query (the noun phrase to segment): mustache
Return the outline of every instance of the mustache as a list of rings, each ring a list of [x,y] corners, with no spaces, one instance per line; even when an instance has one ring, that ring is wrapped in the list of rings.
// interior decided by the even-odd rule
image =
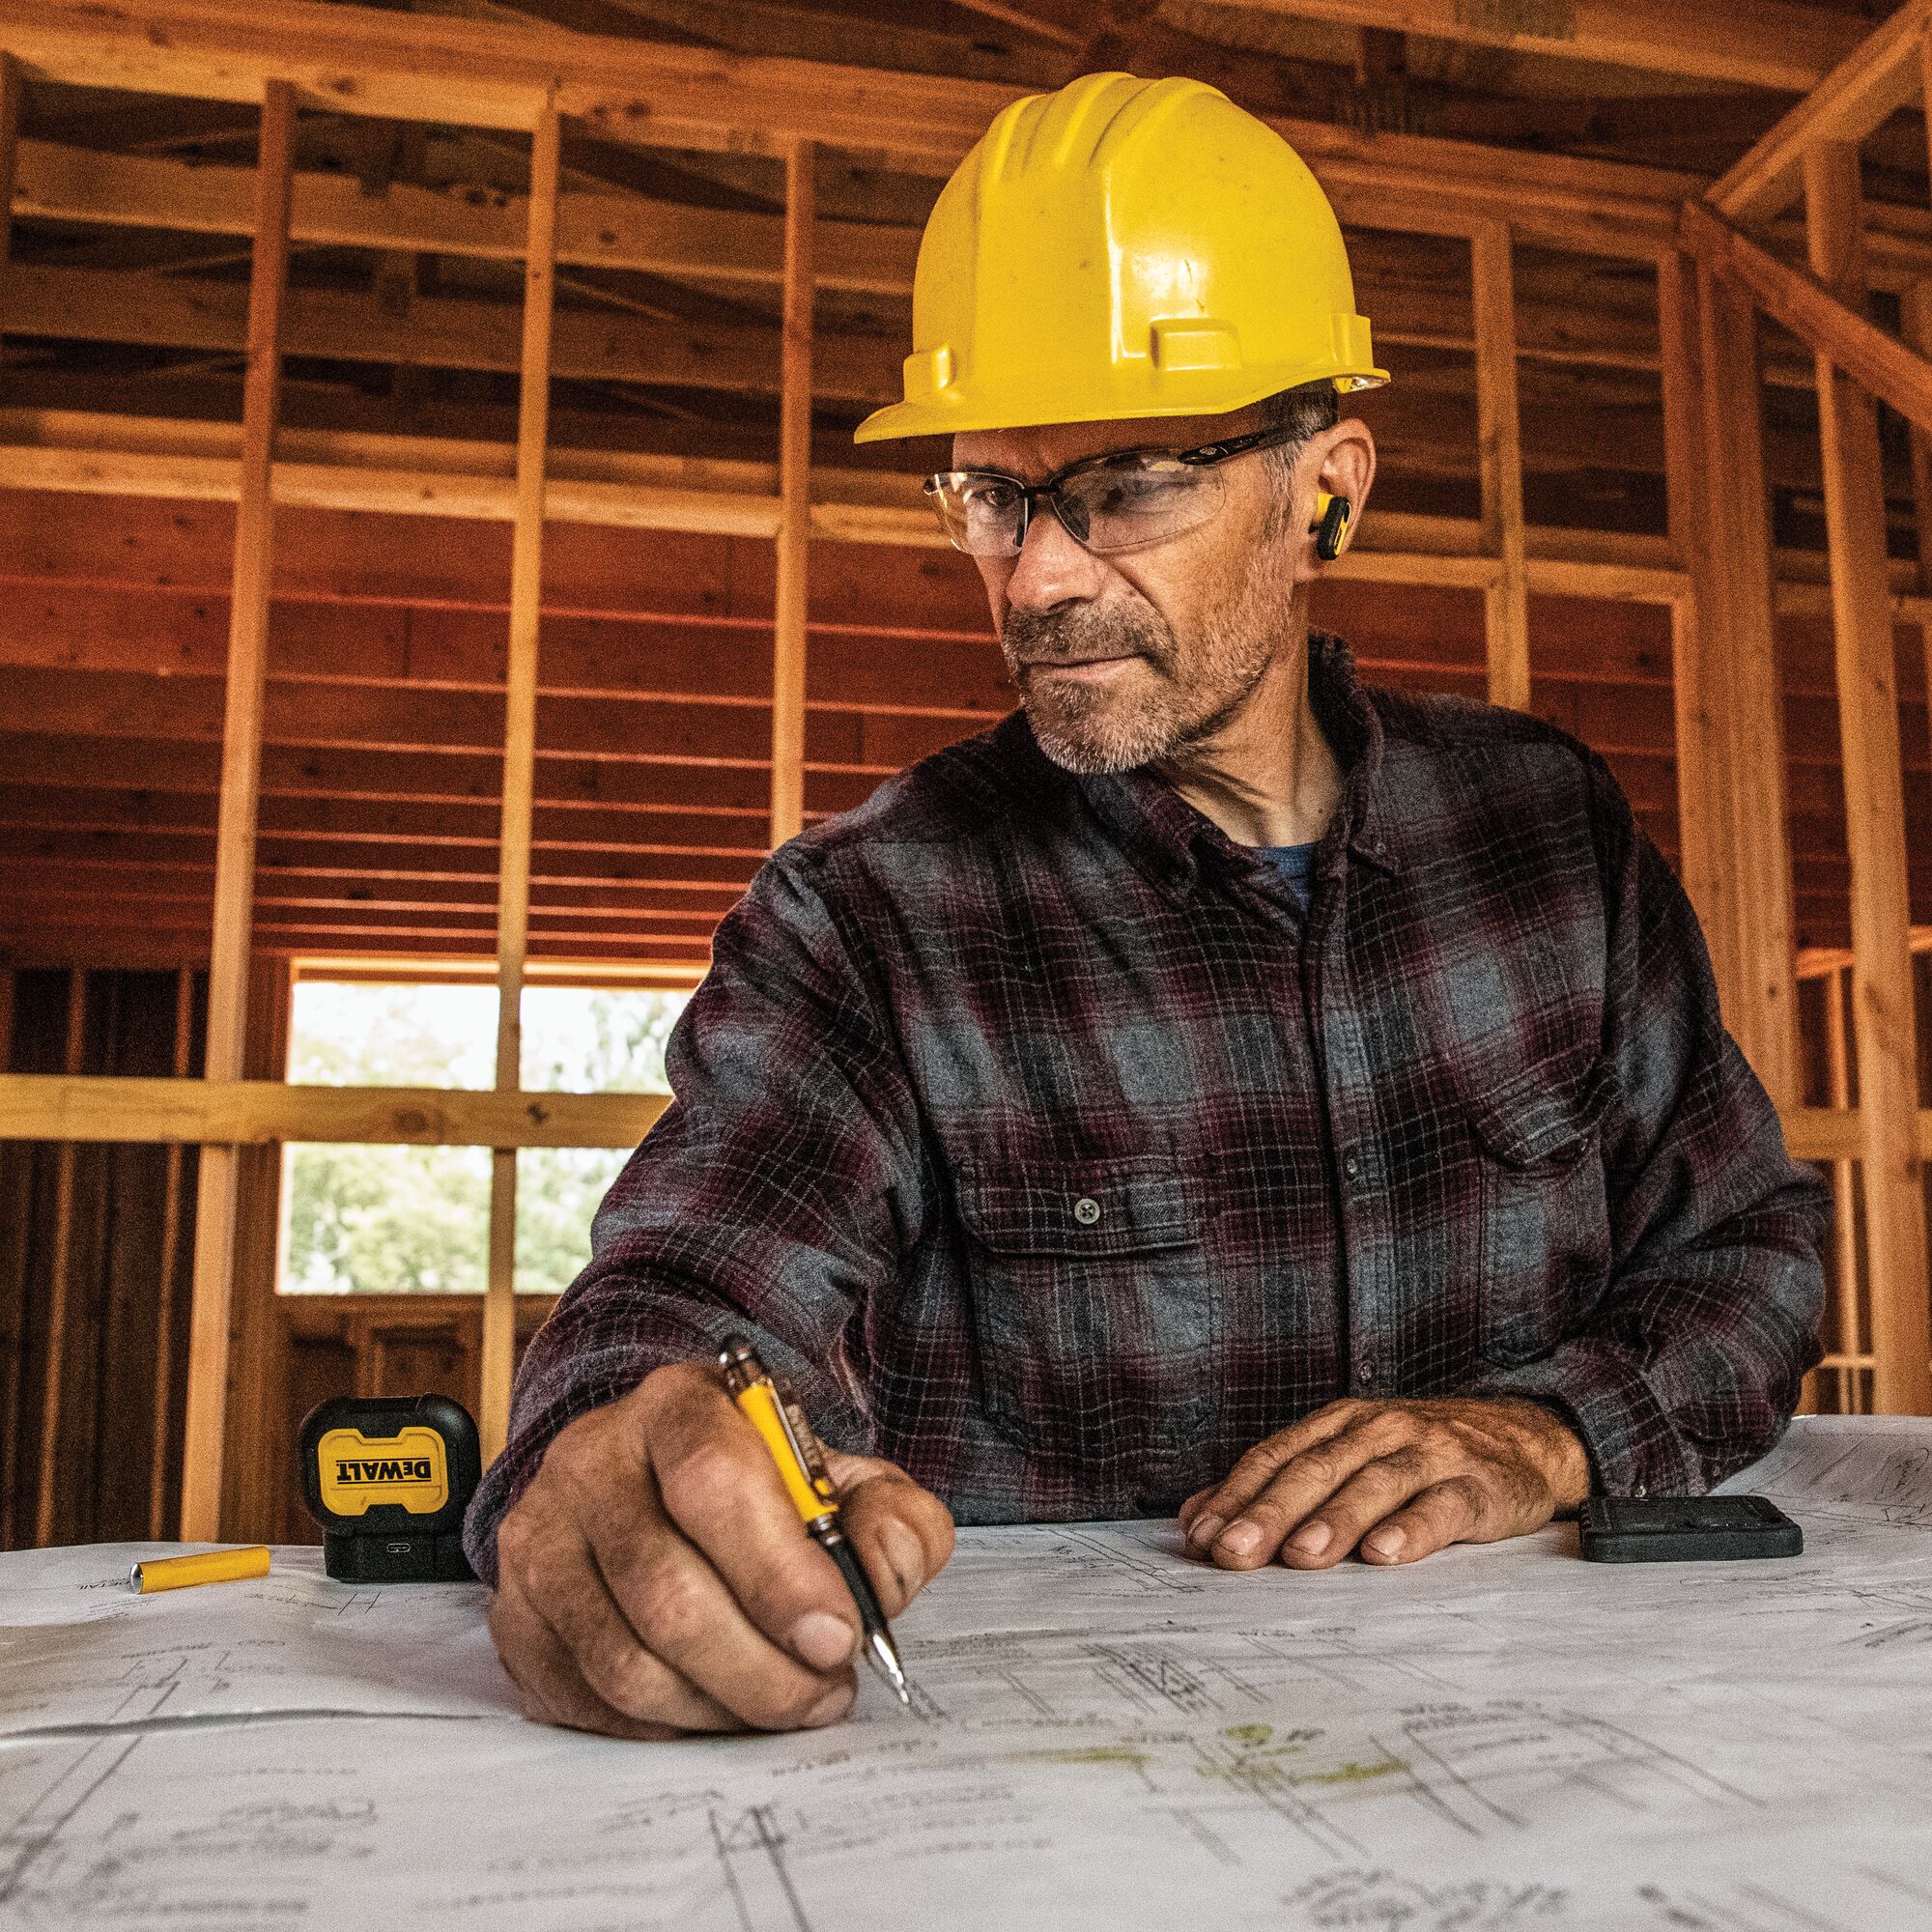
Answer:
[[[1063,663],[1133,654],[1145,656],[1163,668],[1171,664],[1174,656],[1172,634],[1153,612],[1128,610],[1102,610],[1087,604],[1041,611],[1009,611],[1001,633],[1002,647],[1011,668],[1023,662]]]

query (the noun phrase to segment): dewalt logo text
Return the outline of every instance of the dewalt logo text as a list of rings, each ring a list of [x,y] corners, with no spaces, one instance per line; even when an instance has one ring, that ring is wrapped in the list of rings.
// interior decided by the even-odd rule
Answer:
[[[420,1482],[433,1480],[434,1468],[429,1457],[407,1459],[395,1459],[369,1461],[338,1461],[336,1464],[336,1481],[345,1484],[390,1482]]]
[[[373,1438],[351,1427],[328,1431],[317,1445],[318,1472],[324,1506],[334,1516],[358,1519],[373,1507],[399,1507],[419,1518],[440,1511],[449,1499],[447,1455],[440,1435],[424,1425],[408,1425],[394,1435]]]

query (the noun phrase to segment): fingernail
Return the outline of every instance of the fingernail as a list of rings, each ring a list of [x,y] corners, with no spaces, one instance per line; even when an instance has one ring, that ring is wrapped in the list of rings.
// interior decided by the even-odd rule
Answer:
[[[879,1529],[879,1542],[883,1552],[900,1583],[902,1593],[908,1600],[923,1581],[923,1549],[916,1534],[901,1520],[887,1518]]]
[[[810,1612],[795,1623],[791,1634],[791,1645],[795,1653],[810,1665],[822,1670],[833,1668],[850,1660],[855,1652],[857,1637],[850,1624],[828,1611]]]
[[[1248,1522],[1238,1522],[1222,1533],[1218,1540],[1221,1547],[1237,1555],[1246,1555],[1260,1543],[1262,1533],[1258,1525]]]
[[[1317,1520],[1306,1524],[1296,1532],[1291,1540],[1292,1547],[1305,1554],[1318,1555],[1328,1547],[1332,1536],[1331,1528],[1324,1522]]]
[[[831,1723],[845,1716],[855,1702],[856,1690],[854,1686],[842,1685],[830,1692],[808,1712],[803,1721],[804,1727],[815,1727]]]
[[[1385,1527],[1377,1530],[1364,1540],[1364,1548],[1379,1556],[1392,1557],[1399,1554],[1405,1545],[1405,1534],[1400,1528]]]
[[[1210,1514],[1197,1517],[1187,1530],[1187,1540],[1198,1547],[1204,1548],[1211,1545],[1224,1527],[1225,1518]]]

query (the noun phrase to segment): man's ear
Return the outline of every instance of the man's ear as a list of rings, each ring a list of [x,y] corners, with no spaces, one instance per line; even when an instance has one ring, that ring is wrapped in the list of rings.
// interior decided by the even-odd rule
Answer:
[[[1312,504],[1296,573],[1297,581],[1309,581],[1344,552],[1358,526],[1376,471],[1376,454],[1371,432],[1358,418],[1345,418],[1328,431],[1307,452],[1314,465]]]

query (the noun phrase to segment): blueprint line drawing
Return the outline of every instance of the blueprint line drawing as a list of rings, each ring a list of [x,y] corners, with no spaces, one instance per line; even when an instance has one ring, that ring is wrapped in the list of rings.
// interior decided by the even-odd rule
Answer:
[[[808,1734],[633,1745],[528,1724],[489,1646],[478,1586],[340,1587],[304,1551],[278,1552],[270,1578],[149,1600],[99,1588],[129,1559],[122,1548],[0,1555],[0,1932],[348,1924],[378,1915],[414,1926],[556,1932],[893,1932],[920,1928],[1225,1927],[1243,1932],[1901,1932],[1932,1923],[1925,1713],[1932,1710],[1932,1423],[1805,1421],[1742,1483],[1775,1496],[1806,1529],[1805,1554],[1780,1562],[1585,1565],[1568,1524],[1510,1544],[1454,1549],[1406,1569],[1225,1575],[1188,1559],[1166,1521],[964,1531],[954,1562],[897,1627],[920,1695],[908,1715],[867,1683],[850,1721]]]

